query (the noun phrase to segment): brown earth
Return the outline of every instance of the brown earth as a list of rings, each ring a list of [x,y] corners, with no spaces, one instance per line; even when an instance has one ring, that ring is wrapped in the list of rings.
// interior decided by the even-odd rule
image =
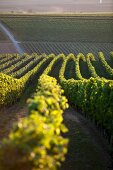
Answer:
[[[0,42],[0,54],[10,53],[10,54],[14,53],[18,53],[16,49],[12,43],[4,42]]]
[[[17,104],[17,105],[12,106],[8,108],[4,108],[0,110],[0,141],[5,137],[7,137],[14,123],[19,121],[19,120],[27,115],[27,108],[26,106],[22,106]]]

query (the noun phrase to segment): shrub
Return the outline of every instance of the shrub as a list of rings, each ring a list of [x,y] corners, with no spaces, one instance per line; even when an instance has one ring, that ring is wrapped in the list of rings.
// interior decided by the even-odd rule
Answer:
[[[62,96],[63,91],[57,83],[56,79],[46,75],[42,75],[39,80],[39,85],[36,93],[33,98],[28,100],[29,113],[27,118],[24,118],[15,125],[9,135],[8,139],[4,139],[1,146],[0,151],[0,169],[5,170],[41,170],[56,170],[58,166],[60,166],[61,161],[64,161],[64,156],[67,151],[67,146],[68,140],[62,137],[61,133],[67,131],[66,127],[62,124],[63,119],[62,115],[64,110],[68,107],[67,100],[64,96]]]
[[[6,75],[2,73],[0,73],[0,106],[5,105],[10,103],[11,105],[14,101],[14,100],[19,98],[22,92],[23,86],[23,82],[21,80],[15,79],[10,76]]]

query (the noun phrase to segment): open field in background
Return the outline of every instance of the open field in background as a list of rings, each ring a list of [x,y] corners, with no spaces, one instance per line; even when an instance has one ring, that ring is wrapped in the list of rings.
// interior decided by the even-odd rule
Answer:
[[[77,17],[49,17],[45,17],[38,16],[36,17],[28,17],[30,18],[25,17],[15,18],[16,17],[5,18],[1,18],[1,21],[9,28],[11,32],[13,32],[18,41],[40,41],[65,42],[105,42],[103,43],[113,42],[112,34],[113,30],[113,19],[98,18],[93,18],[85,17],[87,18]]]
[[[8,17],[6,16],[1,16],[1,20],[6,27],[13,33],[17,41],[19,41],[21,46],[24,50],[26,52],[30,54],[33,52],[37,52],[38,54],[45,53],[47,54],[54,53],[57,55],[60,53],[63,53],[67,55],[70,53],[74,53],[76,55],[80,52],[86,54],[90,52],[92,52],[97,56],[98,51],[102,51],[106,54],[104,55],[109,58],[108,54],[113,48],[113,17],[111,16],[107,16],[105,17],[101,16],[99,17],[95,16],[91,17],[87,16],[83,17],[69,16],[64,15],[64,16],[54,16],[49,15],[45,16],[41,15],[27,16],[19,16],[13,15]]]

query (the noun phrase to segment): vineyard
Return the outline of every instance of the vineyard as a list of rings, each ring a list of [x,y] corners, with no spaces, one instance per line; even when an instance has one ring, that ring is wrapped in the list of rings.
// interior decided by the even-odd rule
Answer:
[[[9,28],[14,34],[18,41],[34,41],[38,40],[39,42],[43,41],[54,42],[75,42],[75,40],[81,42],[105,42],[103,43],[108,42],[112,43],[113,41],[112,37],[113,25],[113,21],[112,17],[105,18],[101,17],[94,18],[88,17],[82,18],[84,17],[62,17],[48,16],[44,15],[46,16],[34,16],[22,17],[17,16],[1,17],[1,21],[9,27]],[[104,32],[104,37],[103,35]]]
[[[76,56],[70,53],[67,57],[63,54],[56,56],[54,54],[46,55],[47,54],[38,55],[34,52],[32,55],[24,54],[21,56],[17,54],[12,55],[8,54],[1,55],[0,58],[1,89],[0,94],[1,92],[0,105],[2,106],[9,105],[15,102],[19,98],[21,97],[25,90],[36,78],[37,83],[38,79],[42,74],[51,76],[56,78],[61,85],[65,92],[65,93],[69,100],[71,102],[78,107],[80,107],[84,112],[92,114],[88,116],[96,119],[97,123],[102,124],[109,132],[112,137],[112,121],[110,126],[110,121],[113,115],[110,114],[112,107],[111,103],[112,97],[112,91],[113,69],[113,52],[110,52],[109,57],[112,59],[107,62],[105,56],[102,52],[98,52],[98,59],[95,59],[95,57],[92,53],[88,53],[85,57],[81,52]],[[98,93],[102,96],[101,101],[98,101]],[[98,109],[97,104],[95,107],[94,103],[100,103]],[[110,109],[107,116],[108,105]],[[99,114],[103,114],[102,115],[102,121],[100,116],[99,118]],[[97,108],[97,115],[94,115]],[[91,87],[91,92],[89,91]],[[89,106],[87,109],[87,104]],[[102,111],[101,109],[103,109],[103,113]],[[108,123],[109,125],[107,125],[107,121]],[[85,73],[84,71],[85,68]]]
[[[104,52],[105,56],[109,57],[108,52],[113,50],[113,40],[112,36],[113,28],[113,20],[111,16],[103,18],[102,16],[98,17],[87,17],[65,16],[51,16],[47,15],[43,16],[44,15],[34,16],[15,16],[11,15],[13,16],[1,16],[0,22],[1,21],[13,34],[17,41],[18,40],[20,45],[23,50],[29,54],[31,54],[34,52],[38,53],[40,56],[43,52],[44,53],[48,54],[53,53],[56,55],[63,53],[67,55],[72,52],[76,56],[81,50],[85,55],[90,52],[97,56],[99,51],[100,51]],[[11,52],[14,53],[14,51]]]
[[[91,43],[85,42],[84,43],[78,42],[79,43],[73,42],[47,42],[49,41],[45,42],[37,42],[30,41],[26,42],[22,42],[21,45],[21,46],[28,54],[32,54],[34,52],[38,53],[39,55],[43,53],[45,53],[49,55],[51,53],[55,53],[53,54],[57,55],[63,52],[65,55],[69,55],[67,54],[72,53],[76,55],[82,50],[83,53],[86,54],[90,51],[92,53],[95,55],[96,58],[99,58],[97,57],[96,56],[97,56],[99,51],[103,51],[106,57],[107,58],[109,59],[108,51],[112,51],[113,47],[113,43],[93,43],[89,42]]]
[[[11,34],[14,35],[14,40],[25,53],[18,54],[16,47],[13,42],[10,42],[11,39],[5,36],[4,31],[0,32],[0,109],[0,170],[56,170],[61,168],[61,170],[112,170],[111,158],[106,158],[104,145],[102,142],[101,150],[97,144],[95,130],[87,131],[87,123],[90,130],[90,123],[96,128],[97,132],[107,144],[109,148],[109,155],[113,156],[113,40],[112,36],[113,28],[113,20],[110,16],[106,18],[100,17],[93,17],[57,16],[15,16],[7,16],[3,15],[0,19],[0,23],[4,25]],[[21,107],[23,107],[24,113],[21,113]],[[10,122],[15,122],[15,125],[10,125]],[[74,115],[75,113],[82,116],[81,117]],[[15,118],[18,113],[19,119]],[[85,128],[81,128],[83,124]],[[89,134],[93,132],[95,134]]]
[[[62,110],[64,110],[68,107],[66,97],[61,97],[62,89],[60,93],[60,87],[57,87],[55,77],[64,90],[66,96],[71,104],[73,104],[76,108],[80,108],[82,112],[86,114],[87,117],[89,117],[96,122],[96,125],[104,130],[108,137],[109,142],[112,144],[113,136],[113,107],[112,103],[113,93],[113,67],[113,52],[110,52],[109,56],[110,58],[109,63],[106,61],[105,56],[102,52],[98,52],[98,59],[95,59],[95,57],[92,53],[88,53],[86,56],[80,52],[76,57],[71,53],[67,56],[60,54],[56,57],[54,54],[46,55],[47,54],[38,55],[34,52],[32,55],[24,54],[21,56],[17,54],[12,55],[6,54],[0,56],[0,80],[1,84],[0,89],[0,106],[2,107],[14,104],[18,100],[22,97],[26,90],[31,89],[35,91],[34,99],[30,100],[29,109],[30,115],[26,118],[25,118],[17,125],[16,132],[15,129],[11,132],[9,139],[7,139],[7,142],[3,143],[1,164],[4,168],[4,165],[13,169],[18,165],[18,158],[13,165],[8,163],[3,160],[9,146],[12,148],[7,152],[14,156],[16,152],[22,152],[17,150],[21,147],[19,141],[23,142],[22,141],[24,135],[27,139],[22,143],[27,146],[31,139],[35,141],[37,139],[27,138],[31,132],[29,128],[27,133],[23,126],[27,127],[32,125],[29,124],[34,124],[32,128],[33,134],[38,133],[39,136],[42,127],[38,128],[39,132],[35,130],[35,124],[39,123],[39,121],[44,121],[45,126],[54,129],[51,135],[56,135],[56,140],[61,140],[62,150],[62,156],[57,149],[58,158],[52,157],[45,151],[45,156],[39,159],[34,160],[34,156],[33,158],[32,155],[29,161],[27,157],[31,152],[20,153],[21,161],[26,157],[27,162],[24,162],[25,166],[34,166],[40,165],[38,168],[46,166],[53,170],[53,163],[48,165],[48,161],[44,158],[48,155],[48,159],[52,161],[57,160],[59,165],[59,160],[64,157],[63,152],[66,153],[66,147],[67,140],[60,137],[60,131],[65,132],[65,128],[59,126],[63,120],[61,115],[61,119],[59,114],[62,114]],[[55,117],[58,113],[58,122],[51,122],[54,127],[52,128],[49,122],[51,120],[55,120],[51,116]],[[30,145],[32,151],[33,149],[35,155],[41,154],[41,148],[35,154],[35,149],[36,145]],[[50,141],[51,137],[43,136],[40,142],[45,139]],[[50,147],[49,143],[46,147],[46,143],[42,142],[46,150],[49,146]],[[61,103],[55,105],[54,100],[57,100]],[[50,109],[50,111],[44,112],[46,106],[47,108],[46,110]],[[44,114],[47,120],[43,120]],[[16,137],[17,132],[20,136]],[[57,148],[58,143],[57,142],[55,148]],[[57,164],[54,164],[54,167],[57,167]],[[53,114],[48,117],[49,113]],[[17,167],[21,168],[22,164]],[[83,72],[85,67],[85,73]],[[24,133],[20,133],[23,131],[24,129]],[[12,145],[14,141],[15,145]],[[42,160],[42,163],[38,163],[41,161]],[[15,143],[17,140],[17,144]],[[52,141],[53,143],[56,141]],[[53,151],[53,155],[55,154]],[[18,149],[14,148],[17,147]]]

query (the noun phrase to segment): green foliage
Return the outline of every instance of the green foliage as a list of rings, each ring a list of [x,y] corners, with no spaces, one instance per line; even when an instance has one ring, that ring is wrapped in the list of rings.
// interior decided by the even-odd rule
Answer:
[[[54,65],[58,60],[62,58],[64,60],[65,59],[65,55],[63,54],[59,54],[61,55],[56,56],[51,62],[48,67],[44,70],[43,74],[44,74],[48,75],[51,71]]]
[[[47,68],[45,69],[44,74],[49,74],[52,70],[54,66],[54,65],[58,60],[62,58],[63,59],[63,63],[59,74],[60,83],[62,86],[64,90],[66,95],[71,103],[72,103],[83,110],[82,111],[93,119],[96,120],[97,124],[98,124],[103,127],[111,134],[113,134],[113,108],[112,104],[113,90],[113,83],[112,81],[101,78],[97,75],[96,71],[91,62],[91,61],[95,61],[93,54],[89,53],[85,56],[81,53],[80,52],[76,58],[73,54],[69,54],[68,56],[63,55],[63,54],[56,56],[53,54],[44,57],[33,69],[29,71],[29,66],[28,68],[27,64],[25,70],[27,70],[27,72],[24,76],[19,79],[15,79],[2,73],[0,73],[0,105],[4,105],[11,104],[21,97],[21,96],[24,91],[28,86],[30,82],[32,82],[35,78],[38,79],[37,76],[38,72],[45,62],[46,63],[48,60],[51,61]],[[39,84],[41,88],[36,89],[42,94],[48,98],[49,94],[51,96],[48,92],[48,88],[49,87],[53,86],[55,80],[53,79],[52,78],[52,82],[46,78],[47,82],[46,82],[44,78],[40,78]],[[76,80],[72,79],[66,80],[65,77],[66,65],[69,60],[73,60],[75,64],[75,74]],[[84,79],[81,74],[80,69],[80,60],[87,61],[88,67],[91,74],[92,78],[88,79]],[[105,59],[104,55],[101,51],[99,54],[99,58],[104,67],[111,78],[112,78],[112,74],[113,70],[108,64]],[[42,105],[43,101],[44,103],[44,109],[46,105],[49,102],[55,105],[54,101],[52,98],[52,103],[50,99],[46,101],[44,97],[42,96],[39,97],[36,97],[35,100],[40,103],[37,104]],[[37,105],[34,101],[32,107],[36,107]],[[41,93],[42,86],[45,90],[46,91],[42,92]],[[56,87],[56,94],[57,92],[58,94],[56,86],[53,90],[54,92]],[[50,88],[49,91],[51,91],[53,95],[52,88]],[[113,53],[113,52],[109,53],[112,57]],[[2,59],[4,63],[4,55]],[[50,83],[50,86],[48,86],[48,82]],[[34,54],[34,58],[38,56],[37,55],[35,56]],[[9,61],[9,57],[8,55],[8,59]]]
[[[92,53],[89,53],[86,55],[86,59],[88,66],[91,76],[92,77],[97,78],[95,77],[99,77],[98,76],[95,69],[92,64],[91,61],[95,61],[95,58],[93,54]]]
[[[10,104],[12,104],[16,98],[16,101],[20,96],[22,94],[23,88],[23,82],[21,80],[15,79],[9,76],[2,73],[0,73],[0,106]]]
[[[49,56],[48,56],[41,61],[31,70],[27,72],[24,76],[19,79],[12,78],[11,76],[8,76],[2,73],[0,73],[0,104],[1,106],[11,104],[15,102],[18,98],[20,98],[25,89],[28,87],[28,83],[32,80],[33,80],[40,68],[47,60],[52,58],[55,56],[51,55]]]
[[[101,52],[99,52],[99,58],[103,66],[111,79],[113,79],[113,70],[109,65],[106,60],[103,53]],[[112,55],[112,51],[110,54]]]
[[[80,65],[79,64],[80,60],[83,60],[85,62],[86,61],[85,56],[81,53],[80,52],[77,56],[76,61],[76,67],[75,65],[76,73],[76,79],[78,80],[82,80],[83,78],[80,71]]]
[[[42,55],[40,56],[37,55],[34,59],[33,57],[31,58],[30,59],[32,59],[29,63],[28,60],[29,62],[29,57],[28,59],[27,59],[23,61],[22,61],[21,65],[19,62],[19,65],[15,66],[14,69],[10,75],[17,78],[20,78],[31,69],[33,68],[39,63],[40,59],[43,59],[43,56]],[[18,67],[22,67],[19,69],[16,68]],[[24,67],[21,66],[24,64]],[[27,65],[26,61],[27,63],[28,61],[28,63]],[[17,69],[17,71],[15,71],[16,69]]]
[[[95,70],[91,63],[90,59],[91,57],[91,60],[94,60],[94,58],[91,53],[87,54],[86,59],[90,68],[91,72],[92,72],[92,76],[96,77],[96,78],[85,79],[77,80],[72,79],[66,80],[64,75],[66,67],[67,59],[64,61],[60,70],[59,79],[60,77],[60,83],[63,88],[65,92],[65,94],[68,98],[70,102],[71,103],[78,107],[86,114],[97,122],[97,124],[101,126],[106,129],[109,134],[109,135],[113,135],[113,106],[112,102],[113,94],[113,81],[111,80],[105,80],[107,79],[97,77]],[[80,72],[79,67],[79,63],[76,64],[78,65],[77,67],[78,73]],[[78,62],[77,59],[75,60]]]
[[[46,75],[42,75],[39,80],[39,85],[36,93],[33,99],[29,99],[28,102],[29,114],[27,118],[24,118],[20,121],[13,127],[12,131],[9,135],[9,138],[3,140],[0,150],[0,169],[5,170],[18,170],[22,169],[27,170],[56,170],[59,165],[60,167],[60,162],[64,161],[64,156],[67,151],[67,146],[68,140],[62,137],[60,133],[68,131],[62,122],[63,120],[62,114],[64,110],[68,107],[67,100],[64,96],[62,96],[63,92],[55,79]]]
[[[15,58],[15,54],[11,55],[13,54],[1,54],[0,57],[0,67],[6,62],[7,62],[14,59]]]
[[[80,59],[84,61],[85,63],[86,59],[85,61],[85,56],[81,53],[79,53],[76,58],[73,54],[72,56],[72,54],[68,55],[64,61],[60,70],[59,77],[61,79],[65,79],[65,76],[64,78],[67,63],[69,60],[73,60],[75,63],[75,71],[76,79],[78,80],[83,79],[83,78],[80,72],[80,68],[79,63]]]
[[[10,54],[10,58],[13,57],[13,60],[9,60],[1,65],[0,66],[0,71],[2,71],[6,70],[7,73],[7,70],[11,67],[15,67],[13,65],[17,62],[21,60],[22,58],[23,57],[17,54],[13,54],[12,57]],[[6,58],[7,58],[7,57],[6,56]]]
[[[24,62],[29,61],[33,59],[33,57],[28,55],[26,53],[22,55],[22,57],[21,55],[17,61],[16,59],[12,61],[14,62],[12,63],[5,69],[3,69],[3,72],[6,74],[10,74],[12,72],[16,72],[14,71],[19,69],[19,65],[21,67],[26,63]]]
[[[82,109],[82,111],[93,119],[96,120],[97,124],[101,126],[107,130],[110,135],[113,135],[113,106],[112,102],[113,94],[113,82],[104,79],[96,78],[91,78],[87,80],[80,80],[78,81],[73,79],[67,80],[64,79],[66,78],[61,77],[60,82],[65,92],[65,94],[68,98],[70,102],[74,104],[76,106]]]

